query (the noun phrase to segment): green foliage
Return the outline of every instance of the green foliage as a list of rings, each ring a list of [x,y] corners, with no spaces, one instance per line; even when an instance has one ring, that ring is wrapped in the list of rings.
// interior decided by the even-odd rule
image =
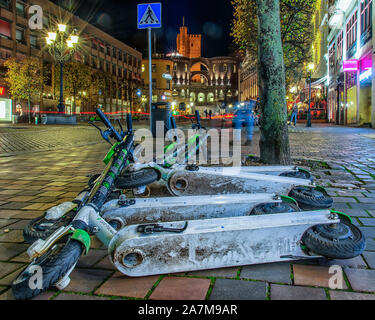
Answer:
[[[7,69],[5,80],[9,86],[9,92],[11,97],[16,100],[27,100],[30,102],[31,99],[35,97],[39,97],[42,92],[43,88],[43,81],[42,62],[38,59],[31,57],[27,57],[22,59],[11,58],[5,61],[4,65]]]
[[[74,61],[64,64],[63,75],[64,95],[69,96],[76,97],[79,91],[85,91],[89,89],[91,84],[91,68],[88,66],[79,62]],[[60,66],[55,64],[55,84],[59,86],[60,82]]]
[[[302,78],[304,63],[311,59],[311,45],[314,39],[312,18],[315,11],[316,0],[280,0],[280,13],[281,35],[283,47],[286,78],[287,85],[296,82]],[[234,38],[234,42],[241,50],[248,51],[251,55],[256,57],[258,54],[258,38],[257,15],[256,8],[257,10],[256,0],[231,0],[234,10],[234,18],[232,22],[231,36]]]

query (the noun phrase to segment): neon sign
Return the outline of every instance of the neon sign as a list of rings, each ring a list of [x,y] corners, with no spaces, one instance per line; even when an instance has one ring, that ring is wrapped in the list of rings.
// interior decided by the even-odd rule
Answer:
[[[353,60],[349,60],[343,61],[343,71],[345,72],[354,71],[358,71],[359,69],[359,61],[355,59]]]
[[[361,83],[363,81],[366,80],[372,76],[372,69],[367,69],[367,70],[360,74],[359,79]]]
[[[0,86],[0,94],[2,97],[5,93],[5,87]]]

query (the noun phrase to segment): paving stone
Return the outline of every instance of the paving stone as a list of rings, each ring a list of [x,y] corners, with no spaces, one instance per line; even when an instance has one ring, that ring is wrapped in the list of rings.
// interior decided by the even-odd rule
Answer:
[[[339,301],[348,300],[375,300],[375,294],[366,294],[353,292],[339,291],[329,291],[331,299],[332,300],[341,300]]]
[[[371,269],[375,269],[375,252],[364,252],[363,254],[364,258]]]
[[[52,300],[67,301],[79,301],[81,300],[86,301],[93,301],[97,300],[100,301],[110,300],[110,298],[101,297],[95,296],[86,295],[76,294],[72,294],[62,293]]]
[[[365,252],[371,252],[375,251],[375,240],[373,239],[366,239],[366,245]]]
[[[304,286],[325,287],[329,287],[329,281],[332,276],[329,272],[330,267],[315,266],[305,265],[301,265],[293,264],[294,278],[294,284]],[[344,278],[342,284],[340,284],[342,289],[346,289],[347,287]]]
[[[271,297],[270,295],[271,300],[327,300],[326,294],[324,289],[320,288],[312,288],[306,287],[290,286],[274,284],[271,284]]]
[[[374,239],[375,237],[375,227],[360,227],[360,229],[363,233],[365,235],[366,239],[371,239],[369,238]]]
[[[14,295],[13,297],[12,290],[10,289],[6,291],[0,295],[0,299],[1,301],[8,300],[8,301],[11,300],[15,300]]]
[[[221,279],[216,279],[210,298],[210,300],[265,300],[267,293],[267,284],[264,282],[259,282],[239,280]]]
[[[260,265],[244,266],[241,271],[240,278],[242,279],[247,278],[245,279],[261,280],[271,282],[285,283],[292,284],[291,275],[291,268],[290,263],[275,263],[273,264],[266,264]]]
[[[16,262],[25,263],[29,263],[30,261],[30,259],[27,253],[27,251],[26,251],[21,254],[17,256],[10,260],[10,262]]]
[[[12,230],[24,230],[25,227],[29,224],[31,220],[21,220],[19,221],[14,223],[6,227],[9,229]]]
[[[103,270],[91,269],[77,269],[73,271],[70,277],[71,278],[71,282],[68,287],[63,290],[65,291],[88,293],[92,292],[95,288],[99,286],[112,272]]]
[[[28,211],[24,210],[26,211],[21,211],[13,216],[13,218],[20,219],[29,219],[29,220],[37,218],[44,215],[45,211],[35,211],[37,210]]]
[[[335,207],[335,203],[358,203],[354,198],[346,197],[335,197],[333,198],[334,204]]]
[[[93,265],[101,260],[106,256],[108,255],[108,251],[106,250],[101,250],[95,249],[97,250],[91,250],[88,255],[83,255],[80,259],[77,265],[78,268],[89,268],[93,266]]]
[[[224,268],[222,269],[206,270],[190,272],[187,274],[190,276],[213,277],[230,278],[234,278],[238,275],[237,274],[239,268]]]
[[[42,301],[49,300],[56,294],[55,292],[51,292],[47,291],[48,292],[44,292],[33,298],[30,300],[37,301]]]
[[[19,221],[20,220],[14,219],[0,219],[0,228],[2,228],[13,224]]]
[[[97,294],[111,296],[117,296],[133,298],[144,298],[147,294],[152,288],[159,278],[159,276],[144,277],[138,278],[132,278],[125,276],[118,272],[104,283],[99,289],[94,292]]]
[[[10,202],[0,206],[0,210],[4,210],[2,209],[9,210],[16,210],[21,209],[26,205],[22,202]]]
[[[368,268],[366,263],[361,256],[352,259],[336,260],[320,259],[319,261],[319,265],[324,266],[331,266],[338,265],[344,267],[353,268],[364,269]]]
[[[352,209],[358,209],[371,210],[375,210],[375,204],[363,203],[351,203],[350,205]]]
[[[12,263],[0,262],[0,279],[1,279],[13,272],[17,270],[18,270],[24,266],[24,264],[16,263]]]
[[[25,244],[4,243],[1,243],[0,246],[0,261],[7,261],[17,256],[23,252],[28,249],[29,245]]]
[[[22,230],[12,230],[9,232],[4,232],[0,233],[0,242],[21,243],[25,242],[24,241],[23,234]]]
[[[98,263],[93,266],[93,268],[96,268],[106,270],[117,270],[116,268],[111,262],[109,258],[110,257],[106,257]]]
[[[345,272],[352,288],[356,291],[371,292],[375,292],[375,270],[371,270],[351,269],[345,269]]]
[[[357,197],[357,199],[358,199],[360,203],[375,204],[375,198],[369,198],[361,197]]]
[[[210,286],[210,279],[185,278],[173,277],[165,277],[158,285],[153,292],[150,297],[151,300],[205,300],[207,295],[208,290]]]
[[[359,219],[361,223],[365,226],[370,226],[375,227],[375,218],[361,218]]]
[[[360,209],[352,210],[354,209],[344,209],[342,210],[335,208],[336,210],[341,211],[347,214],[352,217],[364,217],[368,218],[370,217],[368,213],[364,210]]]

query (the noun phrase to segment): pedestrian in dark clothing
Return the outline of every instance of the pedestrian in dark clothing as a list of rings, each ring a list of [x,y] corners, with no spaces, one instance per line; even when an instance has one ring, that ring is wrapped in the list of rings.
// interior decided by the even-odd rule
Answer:
[[[209,117],[211,121],[212,119],[212,110],[209,111]]]

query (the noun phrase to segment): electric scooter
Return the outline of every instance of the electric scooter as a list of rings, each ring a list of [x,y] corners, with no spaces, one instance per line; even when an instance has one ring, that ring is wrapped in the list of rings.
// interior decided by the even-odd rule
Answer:
[[[109,257],[118,270],[126,275],[134,277],[247,265],[324,257],[335,259],[348,259],[360,255],[365,247],[365,238],[357,227],[350,223],[350,219],[343,214],[327,210],[310,212],[299,212],[258,215],[248,215],[248,209],[235,216],[208,216],[191,215],[183,217],[182,221],[175,221],[131,224],[118,231],[103,219],[101,214],[116,179],[127,165],[134,138],[132,134],[123,136],[115,130],[101,110],[97,110],[98,115],[113,134],[111,134],[119,143],[99,181],[85,198],[71,223],[55,231],[49,238],[35,242],[28,250],[31,262],[12,283],[13,294],[18,299],[31,299],[54,285],[62,291],[69,283],[69,276],[83,253],[88,254],[90,247],[90,236],[95,235],[108,249]],[[31,278],[38,276],[40,281],[35,285]],[[124,202],[125,207],[126,211],[131,204]]]

